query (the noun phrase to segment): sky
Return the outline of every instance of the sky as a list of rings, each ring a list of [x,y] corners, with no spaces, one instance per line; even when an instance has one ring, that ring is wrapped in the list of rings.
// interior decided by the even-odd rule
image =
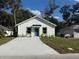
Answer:
[[[33,13],[38,15],[42,14],[40,13],[43,12],[45,8],[46,8],[48,4],[48,0],[22,0],[22,5],[24,9],[28,9]],[[59,11],[60,8],[65,4],[70,4],[71,5],[75,3],[75,2],[79,2],[79,0],[55,0],[56,4],[60,6],[59,7],[57,10],[56,9],[53,15],[54,16],[60,20],[58,21],[62,21],[63,20],[61,15]]]

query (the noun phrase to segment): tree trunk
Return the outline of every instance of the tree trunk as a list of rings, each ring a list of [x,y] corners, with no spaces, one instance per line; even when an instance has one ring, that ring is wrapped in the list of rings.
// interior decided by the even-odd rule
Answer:
[[[14,9],[14,14],[13,12],[14,20],[14,24],[15,22],[13,30],[14,32],[14,37],[18,36],[17,35],[17,31],[16,22],[16,9]]]
[[[14,9],[14,14],[13,12],[14,18],[15,28],[16,26],[16,9]]]

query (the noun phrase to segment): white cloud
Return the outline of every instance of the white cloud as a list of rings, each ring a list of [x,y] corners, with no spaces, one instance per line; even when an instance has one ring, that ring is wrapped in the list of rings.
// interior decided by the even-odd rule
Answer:
[[[41,12],[38,10],[33,10],[28,8],[29,11],[35,15],[41,15]]]
[[[35,15],[41,15],[41,12],[37,10],[31,10],[31,12]]]
[[[78,2],[79,2],[79,0],[74,0]]]
[[[62,18],[58,16],[54,16],[54,18],[55,18],[59,21],[63,21],[63,19]]]
[[[59,19],[61,18],[57,16],[53,16],[55,17],[54,18]]]

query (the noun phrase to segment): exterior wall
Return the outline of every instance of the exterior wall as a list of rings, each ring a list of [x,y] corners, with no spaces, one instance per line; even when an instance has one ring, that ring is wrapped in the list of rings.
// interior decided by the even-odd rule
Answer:
[[[64,29],[60,31],[60,34],[63,34],[65,37],[66,34],[70,34],[71,36],[75,34],[74,33],[73,29]]]
[[[6,32],[5,36],[9,36],[13,35],[13,31],[6,31]]]
[[[32,25],[41,25],[39,28],[39,35],[41,36],[43,33],[42,29],[43,27],[47,27],[47,36],[49,36],[53,35],[54,37],[55,33],[55,26],[52,26],[48,24],[44,21],[40,20],[42,19],[36,18],[34,19],[33,19],[18,26],[18,36],[27,36],[27,32],[26,34],[27,29],[25,28],[30,27],[32,27]],[[35,36],[34,29],[32,28],[31,36]],[[37,19],[38,19],[38,20],[37,21]]]
[[[79,38],[79,31],[76,31],[72,29],[63,29],[65,30],[61,30],[60,33],[63,34],[68,34],[73,35],[73,38]]]
[[[74,38],[79,38],[79,32],[74,31]]]

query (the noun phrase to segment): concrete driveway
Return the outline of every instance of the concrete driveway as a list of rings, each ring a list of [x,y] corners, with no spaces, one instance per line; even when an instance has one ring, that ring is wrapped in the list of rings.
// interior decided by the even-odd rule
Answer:
[[[40,37],[30,37],[32,38],[28,37],[19,37],[17,38],[16,38],[13,40],[1,46],[0,47],[0,56],[31,56],[35,55],[33,56],[44,55],[56,54],[60,54],[58,53],[53,49],[49,47],[43,43],[41,41],[39,38]]]
[[[61,54],[57,53],[54,49],[52,49],[43,43],[42,43],[38,37],[30,37],[32,38],[26,37],[28,38],[24,37],[20,37],[16,38],[13,40],[1,46],[0,47],[0,59],[79,59],[79,54]]]

